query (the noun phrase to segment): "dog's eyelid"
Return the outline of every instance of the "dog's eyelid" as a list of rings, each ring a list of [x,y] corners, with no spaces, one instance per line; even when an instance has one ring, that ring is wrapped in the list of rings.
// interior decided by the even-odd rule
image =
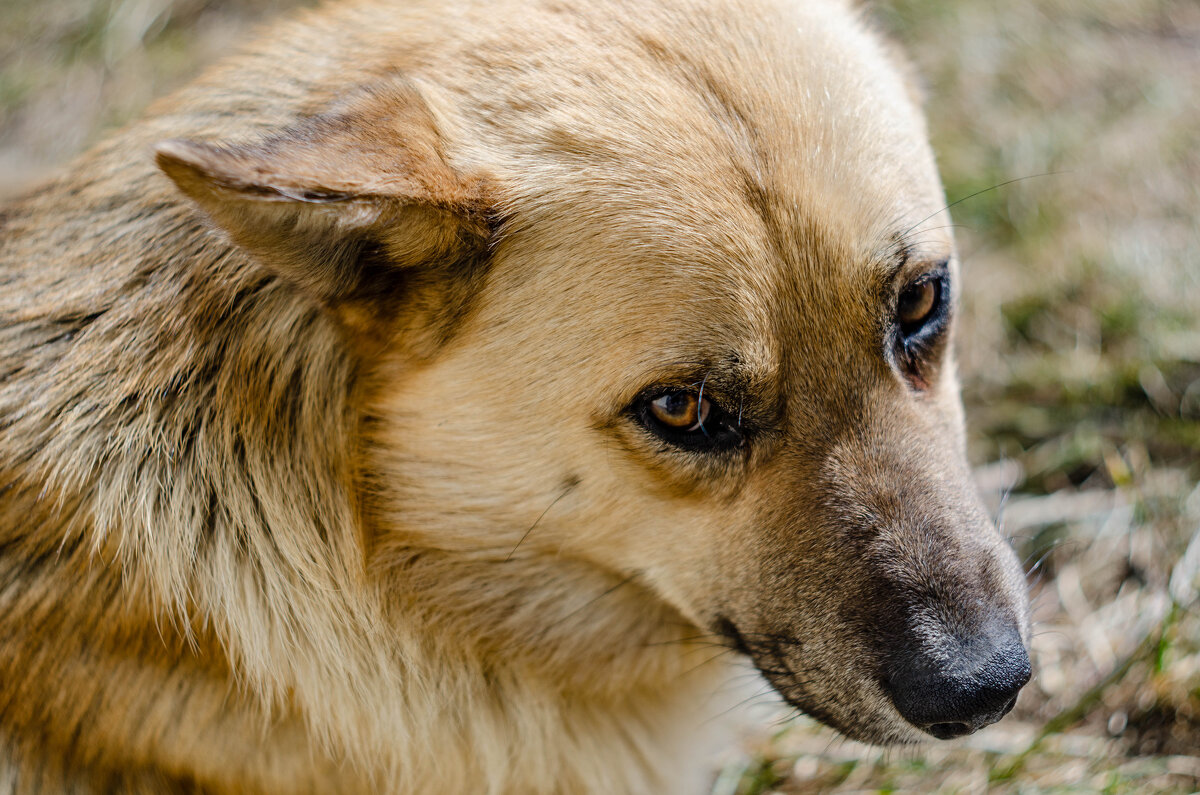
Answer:
[[[928,390],[931,377],[936,370],[936,363],[944,349],[953,313],[954,290],[951,280],[951,257],[934,262],[915,263],[909,272],[898,274],[891,306],[890,330],[886,336],[890,350],[888,357],[903,378],[916,393],[921,394]]]
[[[681,386],[652,386],[644,389],[626,411],[627,415],[647,433],[672,447],[694,454],[722,454],[742,446],[745,441],[745,431],[741,423],[740,399],[730,400],[714,397],[705,378],[695,385]],[[686,405],[696,414],[694,424],[686,428],[680,427],[664,410],[669,411],[668,400],[682,396],[690,397],[690,402]],[[736,413],[731,409],[735,406],[739,407]]]
[[[923,271],[933,270],[939,267],[948,267],[954,256],[952,249],[943,242],[927,238],[919,233],[906,235],[898,232],[875,254],[883,264],[882,275],[885,283],[905,282],[909,278]]]
[[[892,275],[892,283],[894,292],[898,293],[909,287],[917,285],[933,279],[941,278],[949,282],[951,271],[951,257],[943,258],[925,258],[907,261],[904,266],[896,269]]]

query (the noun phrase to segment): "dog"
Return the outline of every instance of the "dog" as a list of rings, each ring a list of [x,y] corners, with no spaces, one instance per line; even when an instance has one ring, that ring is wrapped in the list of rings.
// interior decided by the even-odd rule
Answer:
[[[788,703],[851,737],[880,744],[962,736],[1003,717],[1030,675],[1023,571],[972,488],[950,338],[960,271],[914,82],[899,54],[844,0],[345,1],[302,14],[181,90],[0,214],[0,792],[413,793],[698,793],[706,786],[722,693],[749,661]]]

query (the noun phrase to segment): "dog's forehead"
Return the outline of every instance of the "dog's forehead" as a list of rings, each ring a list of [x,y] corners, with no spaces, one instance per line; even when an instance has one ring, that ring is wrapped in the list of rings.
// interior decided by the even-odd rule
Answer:
[[[483,113],[502,162],[512,231],[537,225],[559,237],[602,244],[611,254],[688,267],[709,266],[736,281],[742,267],[801,269],[810,277],[834,276],[840,268],[886,267],[886,254],[898,240],[948,250],[949,235],[937,229],[942,197],[922,119],[894,62],[879,39],[838,3],[783,3],[742,0],[682,13],[665,11],[652,2],[621,13],[576,9],[546,29],[531,26],[535,44],[517,46],[505,35],[492,42]]]
[[[720,311],[731,312],[725,327],[780,333],[781,321],[795,333],[814,321],[813,303],[833,320],[866,310],[861,292],[886,275],[899,243],[923,248],[929,260],[948,257],[951,243],[940,213],[943,197],[920,113],[884,44],[841,4],[800,4],[755,0],[697,7],[694,14],[666,11],[651,2],[623,12],[579,6],[544,28],[534,19],[523,38],[500,35],[479,54],[489,63],[481,112],[502,167],[508,235],[535,239],[545,252],[533,261],[559,264],[551,279],[604,283],[608,295],[625,295],[630,311],[662,311],[660,295],[673,295],[684,324],[720,321]],[[769,347],[744,338],[738,345],[764,351]]]
[[[495,164],[501,196],[506,273],[496,273],[493,284],[517,285],[532,294],[564,296],[556,329],[580,326],[570,307],[586,306],[612,328],[604,329],[624,357],[635,346],[651,361],[694,358],[700,345],[716,356],[725,349],[766,378],[781,365],[784,349],[844,328],[861,332],[881,308],[872,302],[902,243],[925,248],[925,259],[948,257],[951,243],[939,213],[943,199],[920,113],[883,44],[842,4],[739,0],[696,8],[693,15],[646,2],[618,14],[610,7],[562,4],[553,24],[525,17],[522,30],[499,31],[475,53],[487,66],[475,88],[479,103],[467,125],[480,135],[474,159]],[[593,335],[588,355],[600,355],[601,339]]]

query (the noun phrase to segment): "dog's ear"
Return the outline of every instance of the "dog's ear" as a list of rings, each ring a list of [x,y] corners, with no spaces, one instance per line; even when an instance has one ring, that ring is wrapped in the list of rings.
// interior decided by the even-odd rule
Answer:
[[[171,139],[156,146],[156,163],[232,240],[269,268],[321,300],[331,302],[361,294],[381,268],[389,270],[462,261],[485,250],[489,236],[489,205],[482,177],[464,175],[445,162],[442,140],[428,106],[412,86],[399,82],[369,90],[335,111],[305,119],[257,144],[229,145]]]

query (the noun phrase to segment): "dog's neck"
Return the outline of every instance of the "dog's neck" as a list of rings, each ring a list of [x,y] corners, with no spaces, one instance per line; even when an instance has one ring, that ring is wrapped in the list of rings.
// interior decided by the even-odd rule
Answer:
[[[79,166],[98,174],[92,187],[101,198],[117,191],[126,201],[106,201],[111,224],[95,223],[89,246],[64,245],[58,235],[74,233],[45,219],[66,204],[53,187],[10,208],[7,228],[41,228],[35,257],[75,252],[79,282],[38,284],[35,270],[1,255],[0,264],[17,276],[22,306],[2,306],[25,343],[0,391],[5,433],[0,444],[0,548],[18,552],[0,556],[0,625],[13,636],[36,617],[45,596],[32,587],[69,594],[79,624],[34,636],[7,665],[36,667],[48,654],[83,678],[97,665],[136,666],[145,678],[144,703],[105,718],[82,705],[76,723],[107,721],[105,731],[138,735],[146,757],[172,745],[137,715],[167,709],[195,733],[246,735],[245,752],[274,747],[278,763],[301,723],[322,740],[332,759],[352,757],[365,769],[415,782],[414,756],[424,742],[472,743],[471,721],[510,722],[518,732],[570,732],[620,746],[635,761],[654,743],[687,745],[666,728],[683,712],[704,713],[694,700],[711,687],[714,671],[700,664],[710,652],[684,639],[694,632],[634,582],[597,571],[585,573],[592,591],[567,595],[547,586],[535,558],[477,572],[467,557],[391,545],[370,561],[355,479],[357,362],[331,318],[215,237],[172,194],[167,182],[148,169],[138,181],[124,171],[106,186],[104,152]],[[578,758],[519,762],[624,788],[618,772],[584,770]],[[173,697],[173,675],[202,668],[206,686],[186,699]],[[414,703],[439,698],[440,727],[409,726]],[[458,667],[471,681],[446,683],[445,654],[470,660],[482,648],[484,664]],[[482,748],[496,765],[454,775],[502,776],[512,749]],[[536,716],[511,714],[506,705],[530,702],[505,696],[519,689],[547,708]],[[75,634],[92,650],[83,658],[45,643]],[[474,595],[485,611],[444,591],[483,582],[492,587]],[[274,727],[254,743],[248,728],[271,715]],[[123,643],[143,650],[135,663],[116,651]],[[249,770],[229,761],[225,775],[253,778]],[[222,763],[210,756],[206,775],[221,776]],[[437,641],[429,642],[429,625],[439,622]]]

